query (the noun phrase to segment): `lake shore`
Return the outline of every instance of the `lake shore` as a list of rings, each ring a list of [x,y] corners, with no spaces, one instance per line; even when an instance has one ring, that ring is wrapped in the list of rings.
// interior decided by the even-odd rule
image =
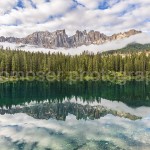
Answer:
[[[0,83],[12,82],[23,81],[46,81],[50,82],[57,81],[66,81],[70,82],[85,81],[106,81],[118,84],[123,84],[127,82],[128,81],[133,81],[131,80],[140,81],[145,81],[149,82],[150,81],[150,77],[146,75],[140,75],[142,74],[136,75],[127,75],[120,72],[116,72],[110,73],[103,75],[99,76],[95,75],[88,76],[90,75],[78,75],[77,73],[71,72],[72,73],[55,75],[44,76],[46,75],[40,76],[29,76],[23,77],[11,76],[7,77],[3,76],[0,76]]]

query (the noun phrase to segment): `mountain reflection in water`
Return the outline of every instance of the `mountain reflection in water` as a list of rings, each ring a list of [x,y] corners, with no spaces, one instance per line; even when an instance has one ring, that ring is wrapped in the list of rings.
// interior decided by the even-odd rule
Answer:
[[[89,150],[87,149],[97,150],[149,150],[150,144],[150,90],[150,86],[144,82],[128,82],[124,85],[118,85],[107,82],[79,82],[74,83],[60,82],[40,82],[36,81],[32,82],[23,81],[21,82],[0,84],[0,141],[1,149],[6,150],[12,149],[17,150],[63,150]]]
[[[72,103],[67,102],[65,103],[53,103],[35,104],[34,106],[30,106],[20,107],[9,109],[0,109],[0,114],[8,114],[23,113],[27,114],[32,117],[38,119],[47,119],[54,118],[58,120],[66,120],[66,116],[67,118],[68,114],[72,114],[76,116],[76,119],[83,119],[87,120],[88,118],[92,120],[94,119],[98,119],[107,115],[107,114],[111,114],[115,116],[118,116],[126,118],[133,120],[141,119],[142,118],[128,113],[120,112],[116,110],[107,109],[106,107],[100,106],[96,106],[84,105]]]

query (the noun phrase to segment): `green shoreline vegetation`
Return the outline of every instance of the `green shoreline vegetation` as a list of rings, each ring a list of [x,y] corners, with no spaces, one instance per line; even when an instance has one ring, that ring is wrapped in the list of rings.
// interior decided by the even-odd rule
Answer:
[[[28,76],[24,77],[20,76],[21,77],[13,76],[6,77],[4,76],[0,76],[0,83],[10,82],[25,81],[47,81],[51,82],[56,81],[66,81],[70,82],[83,81],[107,81],[118,84],[123,84],[127,82],[128,81],[133,81],[131,80],[140,81],[150,81],[150,77],[146,78],[146,76],[136,75],[138,76],[128,76],[123,74],[119,72],[115,73],[114,71],[113,75],[110,74],[102,76],[103,77],[90,76],[86,75],[81,77],[77,76],[74,75],[78,73],[73,72],[74,76],[70,76],[68,75],[73,73],[69,72],[68,74],[65,74],[65,77],[59,75],[49,76]]]
[[[116,83],[122,83],[126,81],[132,80],[136,80],[140,81],[145,80],[150,81],[150,46],[148,45],[143,46],[146,50],[142,49],[142,46],[137,44],[133,44],[133,46],[129,44],[126,48],[120,49],[117,51],[111,51],[103,53],[97,53],[97,54],[86,52],[86,51],[79,55],[75,55],[73,56],[60,53],[56,53],[30,52],[21,51],[21,50],[0,49],[0,83],[7,82],[14,82],[20,80],[25,80],[29,81],[38,80],[44,80],[53,81],[57,80],[66,81],[72,81],[93,80],[98,81],[96,80],[108,81]]]

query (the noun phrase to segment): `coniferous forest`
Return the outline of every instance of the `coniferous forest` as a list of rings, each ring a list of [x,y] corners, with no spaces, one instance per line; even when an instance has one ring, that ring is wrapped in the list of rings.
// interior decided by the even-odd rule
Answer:
[[[0,76],[15,76],[15,74],[11,72],[24,72],[23,73],[23,75],[20,73],[20,76],[32,76],[34,72],[35,76],[40,72],[41,72],[45,74],[49,72],[53,72],[56,76],[61,73],[61,77],[64,78],[70,73],[77,74],[75,73],[82,72],[104,72],[107,76],[107,74],[111,74],[113,72],[122,73],[126,73],[124,74],[129,75],[136,76],[136,73],[140,71],[141,71],[145,76],[146,72],[150,71],[150,55],[148,51],[134,52],[123,53],[119,52],[111,53],[99,53],[95,54],[87,52],[85,52],[79,55],[75,55],[73,56],[69,55],[65,55],[61,53],[47,53],[37,52],[37,53],[14,50],[6,49],[8,50],[0,49],[0,68],[1,74]]]

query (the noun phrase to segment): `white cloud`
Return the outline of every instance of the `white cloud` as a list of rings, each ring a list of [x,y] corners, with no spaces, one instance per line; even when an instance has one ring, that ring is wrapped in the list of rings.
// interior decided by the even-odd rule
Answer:
[[[107,0],[109,1],[101,0],[52,0],[46,3],[45,0],[32,0],[32,4],[29,0],[23,0],[24,9],[17,6],[17,1],[19,0],[14,1],[10,0],[6,0],[0,3],[0,10],[3,9],[9,10],[9,12],[5,14],[0,12],[0,35],[9,36],[11,35],[14,36],[22,37],[27,35],[38,30],[46,30],[53,31],[59,29],[66,29],[67,33],[72,34],[77,30],[98,30],[107,34],[111,34],[128,30],[133,28],[144,31],[150,31],[149,23],[150,21],[149,11],[150,9],[150,0],[142,0],[144,1],[138,0],[134,1],[128,0]],[[103,10],[98,8],[99,5],[104,5],[104,2],[107,2],[108,8]],[[31,5],[35,4],[36,8]],[[17,9],[14,9],[14,4]],[[76,4],[78,3],[83,5]]]
[[[24,24],[33,23],[37,23],[42,22],[49,18],[50,16],[54,16],[61,15],[68,11],[68,10],[73,4],[74,3],[70,0],[65,0],[65,2],[64,2],[61,0],[51,0],[51,2],[47,3],[42,3],[36,6],[37,7],[36,9],[32,7],[28,7],[23,9],[15,10],[17,9],[12,9],[10,13],[8,14],[2,15],[0,16],[1,24],[8,24],[6,25],[12,24],[16,24],[17,20],[18,21]]]
[[[18,44],[3,42],[0,43],[0,46],[4,46],[2,47],[6,48],[10,47],[12,49],[20,49],[25,51],[36,52],[42,52],[46,53],[50,52],[52,53],[56,52],[60,52],[67,55],[67,54],[74,55],[78,55],[85,51],[94,52],[92,53],[102,52],[110,50],[116,50],[122,48],[131,43],[138,43],[143,44],[150,43],[150,35],[149,35],[145,33],[140,33],[142,34],[139,34],[132,36],[128,38],[117,40],[111,42],[105,43],[101,45],[94,45],[86,46],[84,45],[76,48],[64,49],[66,48],[49,49],[37,47],[30,45],[25,45],[22,48],[23,44]],[[21,45],[21,49],[20,47]]]
[[[77,0],[78,3],[81,4],[86,7],[90,9],[93,9],[98,8],[99,5],[102,0]]]
[[[34,4],[39,5],[45,2],[45,0],[32,0]]]
[[[17,3],[17,0],[1,0],[0,3],[0,15],[2,15],[13,8]]]

